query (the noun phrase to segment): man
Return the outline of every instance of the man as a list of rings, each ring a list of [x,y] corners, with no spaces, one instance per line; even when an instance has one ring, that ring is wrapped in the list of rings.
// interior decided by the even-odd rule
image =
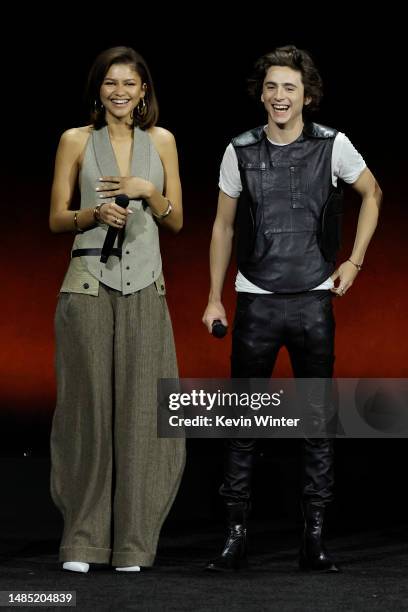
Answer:
[[[231,254],[235,222],[238,234],[237,252],[238,268],[236,287],[238,295],[232,342],[232,377],[270,377],[280,348],[287,347],[295,377],[331,378],[333,374],[334,354],[334,322],[331,302],[333,295],[342,296],[349,290],[362,266],[365,253],[376,226],[381,199],[381,189],[362,158],[345,135],[333,129],[305,121],[303,115],[317,108],[322,95],[321,78],[309,54],[292,46],[278,48],[258,60],[249,87],[250,93],[262,102],[267,114],[267,124],[236,137],[227,148],[221,165],[219,198],[210,251],[211,290],[203,321],[210,332],[215,319],[228,324],[221,298],[223,285]],[[327,437],[303,439],[303,478],[302,507],[305,523],[299,562],[302,569],[339,571],[322,542],[324,511],[333,496],[333,440]],[[228,439],[226,443],[224,478],[220,491],[226,505],[229,526],[227,540],[221,555],[209,562],[207,569],[218,571],[237,569],[246,563],[246,522],[250,505],[250,484],[255,444],[253,439]],[[335,269],[341,215],[338,179],[350,184],[362,199],[354,246],[349,258]]]

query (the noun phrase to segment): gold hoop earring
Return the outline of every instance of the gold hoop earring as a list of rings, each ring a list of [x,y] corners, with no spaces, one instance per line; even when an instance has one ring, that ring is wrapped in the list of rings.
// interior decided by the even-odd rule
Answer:
[[[144,96],[139,102],[136,108],[137,110],[138,115],[143,119],[146,116],[148,109],[147,105],[145,101]]]

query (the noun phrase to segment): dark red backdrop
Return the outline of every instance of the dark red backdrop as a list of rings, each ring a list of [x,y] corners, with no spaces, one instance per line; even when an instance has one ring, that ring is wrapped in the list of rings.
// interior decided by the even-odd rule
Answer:
[[[3,406],[7,410],[50,412],[53,408],[55,396],[53,361],[54,348],[53,317],[59,288],[68,260],[72,235],[50,235],[47,225],[49,184],[36,184],[34,180],[28,184],[18,185],[10,196],[16,211],[15,230],[6,233],[1,268],[1,284],[3,288],[1,331],[2,348],[0,368],[2,373],[0,388]],[[390,167],[380,171],[385,198],[379,227],[368,253],[364,267],[347,296],[335,300],[337,327],[336,356],[336,375],[351,377],[408,377],[407,323],[408,293],[406,285],[407,243],[407,213],[402,201],[403,185],[396,182]],[[208,252],[216,195],[215,189],[196,191],[194,184],[187,184],[184,195],[186,213],[185,228],[176,237],[162,231],[162,247],[169,305],[174,327],[181,377],[228,377],[230,337],[222,341],[214,340],[207,332],[201,322],[209,287],[208,266]],[[344,226],[344,254],[350,253],[358,208],[353,194],[348,193],[348,203]],[[226,282],[225,302],[231,322],[234,307],[233,266]],[[291,375],[287,355],[282,351],[275,372],[276,376]],[[15,249],[16,240],[21,250]]]

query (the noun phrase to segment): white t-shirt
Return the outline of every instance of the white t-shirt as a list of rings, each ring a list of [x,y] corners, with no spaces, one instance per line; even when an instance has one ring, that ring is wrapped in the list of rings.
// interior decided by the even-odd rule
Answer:
[[[336,187],[338,178],[349,184],[354,183],[366,167],[366,164],[363,158],[344,133],[338,131],[333,144],[331,165],[332,173],[332,185]],[[242,186],[237,157],[235,150],[231,142],[226,149],[220,168],[219,187],[223,192],[232,198],[238,198],[242,190]],[[258,287],[247,279],[238,271],[235,283],[236,292],[263,293],[273,293]],[[329,276],[327,280],[312,290],[330,289],[335,285]],[[273,144],[279,146],[287,146],[287,144],[277,143],[267,139]]]

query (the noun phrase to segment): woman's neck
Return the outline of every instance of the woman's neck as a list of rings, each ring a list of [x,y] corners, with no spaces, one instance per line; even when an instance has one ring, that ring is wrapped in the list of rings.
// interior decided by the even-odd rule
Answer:
[[[109,133],[111,139],[116,140],[127,140],[133,138],[133,128],[129,124],[124,121],[117,121],[107,120],[107,126]]]

